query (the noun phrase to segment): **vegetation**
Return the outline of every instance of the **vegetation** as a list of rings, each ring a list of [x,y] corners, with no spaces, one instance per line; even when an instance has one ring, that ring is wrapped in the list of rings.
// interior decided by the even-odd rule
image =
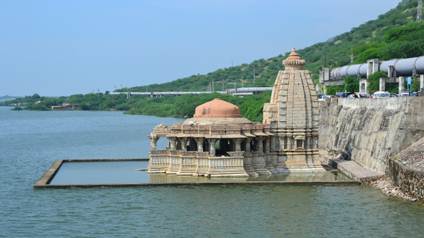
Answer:
[[[415,22],[417,0],[403,0],[396,8],[379,17],[347,32],[325,42],[319,43],[298,51],[307,61],[306,68],[312,72],[313,81],[317,82],[319,70],[323,67],[335,67],[352,63],[364,63],[367,59],[376,58],[386,60],[391,58],[412,57],[424,55],[424,22]],[[111,95],[107,93],[85,94],[80,94],[67,97],[42,97],[37,94],[31,96],[0,103],[4,105],[13,105],[19,108],[34,110],[49,110],[51,106],[66,103],[77,105],[82,110],[118,110],[127,111],[131,114],[140,114],[162,116],[187,117],[192,116],[195,106],[217,97],[233,103],[239,106],[243,115],[254,121],[261,121],[263,104],[269,101],[270,94],[266,93],[242,98],[218,94],[156,98],[140,97],[132,97],[128,98],[124,95]],[[281,61],[288,55],[279,55],[273,58],[256,60],[251,63],[217,70],[203,75],[199,74],[162,84],[157,84],[121,89],[116,91],[187,91],[222,90],[239,86],[272,86],[278,72],[282,68]],[[358,79],[350,77],[344,79],[344,85],[327,87],[327,94],[345,91],[358,91],[359,84]],[[371,92],[378,90],[378,80],[381,75],[374,75],[369,79]],[[397,92],[397,84],[386,84],[387,91]],[[418,86],[418,80],[414,80],[413,88],[416,92]]]
[[[335,86],[328,86],[327,89],[327,95],[336,95],[337,92],[344,92],[345,86],[343,85],[337,85]]]
[[[371,95],[372,94],[375,92],[379,91],[379,82],[380,78],[386,78],[387,76],[388,75],[382,72],[377,72],[371,75],[370,75],[367,81],[368,81],[368,91]]]
[[[414,77],[413,80],[413,82],[411,90],[415,92],[420,91],[420,78],[418,77]]]
[[[235,104],[239,106],[243,116],[253,121],[262,121],[262,112],[263,104],[269,101],[270,97],[270,93],[265,93],[243,97],[244,98],[227,95],[218,94],[198,95],[186,95],[175,97],[164,97],[154,98],[138,96],[127,98],[126,95],[112,95],[100,93],[88,94],[84,95],[80,94],[67,97],[41,97],[37,94],[28,97],[20,98],[2,103],[1,105],[16,106],[16,109],[24,108],[30,110],[50,110],[51,106],[58,105],[65,103],[69,103],[75,105],[81,110],[111,110],[128,111],[129,114],[135,114],[152,115],[166,117],[192,117],[195,107],[203,103],[211,100],[215,98],[220,98]]]
[[[318,81],[319,70],[323,67],[333,67],[345,65],[351,63],[362,63],[371,58],[379,58],[383,60],[394,58],[412,57],[424,55],[424,22],[415,22],[417,0],[403,0],[397,7],[373,20],[353,29],[349,32],[342,34],[327,41],[313,45],[298,51],[305,59],[307,63],[306,67],[311,71],[314,81]],[[281,62],[287,55],[280,55],[267,59],[260,59],[247,64],[217,70],[207,74],[200,74],[194,75],[163,84],[157,84],[121,89],[117,91],[168,91],[207,90],[211,89],[213,84],[215,90],[221,90],[232,87],[239,86],[272,86],[278,72],[282,67]]]
[[[359,79],[357,77],[349,76],[344,78],[344,91],[346,92],[350,92],[350,93],[354,92],[358,92],[359,90]]]

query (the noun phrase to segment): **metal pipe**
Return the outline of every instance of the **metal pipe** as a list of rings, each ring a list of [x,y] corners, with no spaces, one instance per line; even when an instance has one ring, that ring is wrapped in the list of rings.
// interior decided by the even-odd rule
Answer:
[[[394,71],[391,76],[395,77],[399,77],[412,76],[419,74],[424,74],[424,55],[419,57],[408,58],[402,59],[393,59],[381,62],[380,67],[380,72],[389,73],[390,68],[393,68]],[[339,80],[346,76],[350,76],[367,77],[367,63],[361,64],[349,65],[332,69],[330,73],[330,80]]]

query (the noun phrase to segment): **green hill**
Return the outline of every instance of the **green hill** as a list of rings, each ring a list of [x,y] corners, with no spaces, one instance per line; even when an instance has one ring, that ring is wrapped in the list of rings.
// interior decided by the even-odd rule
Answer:
[[[403,0],[397,7],[373,20],[359,26],[346,33],[342,34],[327,41],[299,50],[299,52],[305,59],[307,63],[307,68],[313,73],[313,79],[317,82],[320,69],[325,66],[339,66],[351,63],[352,54],[355,63],[361,63],[371,58],[379,58],[384,59],[419,56],[424,54],[424,23],[420,22],[416,22],[417,0]],[[281,61],[286,55],[280,55],[267,59],[260,59],[247,64],[217,70],[208,74],[194,75],[167,83],[142,86],[130,88],[129,91],[186,91],[209,90],[211,82],[213,81],[215,90],[221,90],[225,87],[233,87],[235,84],[247,86],[272,86],[278,71],[282,68]],[[117,91],[124,91],[129,90],[124,88]],[[255,72],[255,80],[252,78]]]
[[[313,78],[317,82],[319,70],[323,67],[344,65],[351,62],[352,54],[354,63],[361,63],[371,58],[385,59],[411,57],[424,55],[424,22],[416,22],[417,0],[404,0],[397,7],[373,20],[325,42],[319,43],[298,51],[307,61],[306,67],[313,73]],[[269,101],[270,92],[263,94],[243,97],[243,98],[226,95],[213,94],[207,95],[189,95],[174,97],[151,98],[147,97],[131,97],[127,99],[125,95],[111,95],[107,93],[103,93],[80,95],[74,95],[67,97],[41,97],[37,94],[5,102],[0,102],[0,105],[7,105],[30,110],[50,110],[51,106],[66,103],[77,105],[80,110],[117,110],[126,111],[131,114],[137,114],[174,117],[191,117],[197,105],[217,97],[232,102],[240,107],[242,115],[254,121],[261,121],[263,104]],[[210,82],[214,82],[215,90],[221,90],[224,85],[244,84],[244,86],[272,86],[278,71],[282,67],[281,62],[285,55],[280,55],[272,58],[257,60],[251,63],[218,70],[204,75],[195,75],[166,83],[136,87],[130,89],[132,91],[193,91],[209,90]],[[352,88],[357,87],[358,83],[353,80],[347,85]],[[255,71],[255,80],[252,78]],[[125,91],[129,89],[121,89],[120,91]]]

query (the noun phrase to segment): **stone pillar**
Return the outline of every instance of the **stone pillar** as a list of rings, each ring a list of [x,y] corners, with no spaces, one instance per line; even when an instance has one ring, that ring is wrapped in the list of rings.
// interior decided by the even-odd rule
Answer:
[[[372,59],[367,61],[368,66],[367,71],[367,79],[373,74],[379,71],[379,68],[380,64],[378,59]]]
[[[368,83],[366,79],[361,79],[359,82],[359,90],[361,94],[368,94]]]
[[[197,151],[200,152],[204,152],[203,147],[203,143],[204,139],[202,138],[196,138],[197,147]]]
[[[182,138],[180,139],[181,145],[182,152],[183,151],[187,151],[187,138]]]
[[[285,146],[285,140],[284,138],[286,137],[281,137],[283,136],[279,137],[278,136],[279,150],[282,151],[283,151],[287,149]]]
[[[270,146],[271,148],[271,143],[270,142],[271,138],[265,138],[265,151],[266,153],[270,153],[271,149]]]
[[[257,150],[261,155],[263,152],[263,138],[261,137],[257,137]]]
[[[292,150],[296,149],[295,140],[293,135],[290,137],[288,137],[288,147],[291,151]]]
[[[385,91],[385,87],[386,81],[385,83],[385,78],[380,78],[379,81],[379,91]]]
[[[250,142],[251,144],[251,139],[249,138],[248,137],[245,141],[245,151],[247,152],[251,152],[251,145]]]
[[[170,142],[170,149],[171,151],[175,151],[176,149],[176,138],[169,138]]]
[[[216,139],[208,139],[209,141],[209,146],[210,146],[209,150],[210,156],[214,157],[216,153],[215,146]]]
[[[235,139],[234,143],[235,141],[235,150],[236,152],[240,152],[241,150],[241,144],[242,140],[240,139]]]
[[[159,138],[156,136],[151,136],[150,139],[150,149],[153,151],[157,150],[157,142]]]
[[[404,77],[398,77],[398,83],[399,87],[398,90],[399,94],[403,92],[404,90]]]
[[[315,148],[314,146],[315,149],[319,149],[319,138],[318,137],[314,137],[314,144]]]
[[[420,75],[420,91],[424,91],[424,75]]]

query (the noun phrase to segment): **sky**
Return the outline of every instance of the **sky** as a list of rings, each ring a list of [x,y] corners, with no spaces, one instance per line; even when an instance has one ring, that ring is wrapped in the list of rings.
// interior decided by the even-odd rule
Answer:
[[[68,1],[46,0],[0,0],[0,95],[24,96],[36,93],[46,96],[69,95],[79,93],[102,92],[119,88],[166,82],[195,74],[207,73],[220,68],[238,65],[262,58],[267,58],[282,54],[294,47],[300,49],[331,38],[378,16],[395,7],[401,0],[298,0],[294,1],[282,0],[123,0],[116,1],[102,0],[76,0]]]

